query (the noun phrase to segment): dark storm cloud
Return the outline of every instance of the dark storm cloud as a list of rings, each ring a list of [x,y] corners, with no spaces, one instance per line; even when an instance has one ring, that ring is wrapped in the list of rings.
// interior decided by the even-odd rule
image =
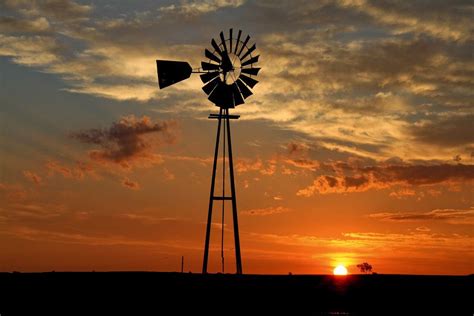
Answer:
[[[153,144],[166,142],[171,143],[174,139],[174,135],[176,124],[170,121],[154,122],[148,117],[137,118],[133,116],[130,116],[121,118],[118,122],[114,122],[110,128],[92,129],[71,133],[70,136],[86,144],[96,145],[100,148],[90,152],[90,157],[95,160],[107,162],[122,163],[126,164],[138,159],[145,159],[150,162],[154,162],[161,161],[161,158],[154,155],[151,151]],[[148,136],[154,136],[153,141]]]

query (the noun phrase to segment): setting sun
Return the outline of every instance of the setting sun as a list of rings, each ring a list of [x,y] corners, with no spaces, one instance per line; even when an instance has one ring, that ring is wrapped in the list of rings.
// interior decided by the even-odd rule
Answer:
[[[343,265],[342,264],[338,265],[338,266],[334,268],[333,273],[335,275],[347,275],[348,273],[347,268]]]

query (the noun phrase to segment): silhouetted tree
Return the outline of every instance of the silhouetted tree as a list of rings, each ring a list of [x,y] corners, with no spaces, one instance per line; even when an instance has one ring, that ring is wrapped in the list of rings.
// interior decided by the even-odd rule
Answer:
[[[359,264],[357,266],[362,273],[371,273],[372,271],[373,266],[366,262]]]

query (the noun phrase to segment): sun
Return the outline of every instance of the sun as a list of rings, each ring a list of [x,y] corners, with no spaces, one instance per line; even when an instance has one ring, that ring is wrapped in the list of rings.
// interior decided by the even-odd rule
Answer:
[[[348,273],[347,269],[344,265],[340,264],[341,265],[336,266],[333,271],[333,274],[336,275],[347,275]]]

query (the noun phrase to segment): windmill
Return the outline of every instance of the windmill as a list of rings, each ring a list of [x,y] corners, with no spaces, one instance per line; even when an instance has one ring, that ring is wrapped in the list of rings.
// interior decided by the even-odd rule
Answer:
[[[157,60],[158,84],[161,89],[187,79],[194,73],[198,73],[204,85],[202,89],[207,95],[209,100],[219,108],[219,114],[209,114],[209,119],[217,119],[217,132],[211,181],[208,213],[202,273],[207,273],[211,227],[213,207],[215,201],[222,201],[222,213],[221,254],[222,270],[224,273],[224,233],[225,201],[231,201],[232,205],[233,228],[235,245],[236,273],[242,275],[242,268],[238,224],[237,201],[236,197],[231,138],[230,120],[240,118],[240,115],[229,115],[229,109],[245,103],[245,99],[253,94],[251,90],[258,82],[254,78],[261,69],[253,66],[259,61],[259,55],[254,55],[256,45],[249,46],[250,36],[243,38],[241,29],[237,35],[233,34],[233,29],[229,29],[229,37],[225,37],[224,33],[220,32],[220,43],[212,38],[211,43],[212,48],[203,50],[207,61],[202,61],[200,68],[193,69],[188,62],[182,61]],[[222,195],[216,195],[215,188],[216,171],[221,137],[221,129],[223,146],[222,157]],[[228,157],[228,165],[230,180],[231,195],[227,197],[225,191],[226,161],[226,153]]]

